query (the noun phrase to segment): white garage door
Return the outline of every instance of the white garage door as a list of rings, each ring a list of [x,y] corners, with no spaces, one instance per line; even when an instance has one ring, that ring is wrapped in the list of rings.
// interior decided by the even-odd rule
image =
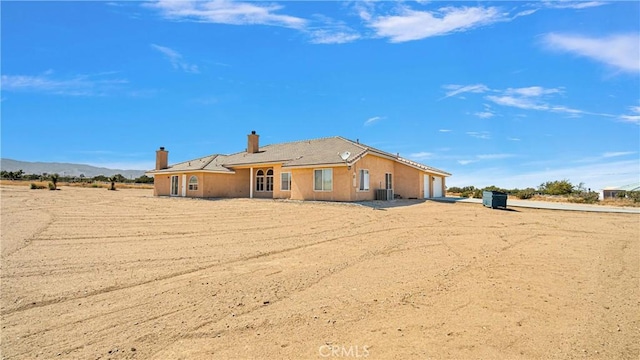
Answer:
[[[441,197],[443,196],[442,189],[442,177],[439,177],[435,176],[433,182],[433,196],[436,197]]]

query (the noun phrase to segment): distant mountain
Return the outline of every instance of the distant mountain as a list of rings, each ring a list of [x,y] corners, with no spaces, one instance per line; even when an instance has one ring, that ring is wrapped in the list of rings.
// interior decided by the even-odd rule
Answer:
[[[92,177],[100,175],[108,176],[112,176],[116,174],[120,174],[128,179],[137,178],[144,175],[145,170],[131,170],[111,169],[81,164],[46,162],[28,162],[2,158],[0,161],[0,169],[4,171],[14,171],[23,170],[25,174],[39,174],[46,173],[51,174],[56,173],[62,176],[78,176],[82,174],[86,177]]]

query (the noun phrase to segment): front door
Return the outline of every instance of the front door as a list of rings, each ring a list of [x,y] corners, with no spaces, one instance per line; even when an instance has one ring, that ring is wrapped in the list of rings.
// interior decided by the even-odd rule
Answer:
[[[441,197],[443,196],[442,185],[443,185],[442,181],[442,177],[440,177],[436,176],[435,178],[434,176],[433,187],[433,196],[437,198],[437,197]]]
[[[178,183],[179,177],[176,175],[172,176],[171,177],[171,182],[170,195],[173,196],[177,196],[178,194],[178,188],[179,184]]]
[[[182,189],[181,196],[184,197],[186,196],[187,185],[187,181],[186,176],[188,175],[184,174],[186,175],[182,175]]]
[[[430,184],[429,180],[431,175],[424,175],[424,198],[426,199],[430,197]]]

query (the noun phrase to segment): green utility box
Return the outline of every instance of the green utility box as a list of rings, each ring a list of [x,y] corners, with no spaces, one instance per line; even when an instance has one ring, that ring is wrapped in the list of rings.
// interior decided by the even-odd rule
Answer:
[[[483,204],[485,207],[498,208],[500,207],[505,208],[507,207],[507,194],[502,192],[494,191],[483,191]]]

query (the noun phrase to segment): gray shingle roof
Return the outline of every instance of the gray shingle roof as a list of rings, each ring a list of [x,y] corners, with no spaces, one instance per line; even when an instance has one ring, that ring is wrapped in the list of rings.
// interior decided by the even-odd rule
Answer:
[[[452,175],[447,172],[412,161],[351,140],[338,136],[261,146],[258,153],[248,153],[244,151],[229,155],[222,155],[216,154],[172,165],[167,169],[155,171],[149,173],[160,172],[191,171],[200,170],[218,172],[233,173],[233,167],[252,165],[280,163],[284,167],[298,167],[346,164],[339,154],[346,152],[350,153],[346,160],[347,164],[351,165],[368,153],[389,158],[420,170],[433,172],[447,176]]]

